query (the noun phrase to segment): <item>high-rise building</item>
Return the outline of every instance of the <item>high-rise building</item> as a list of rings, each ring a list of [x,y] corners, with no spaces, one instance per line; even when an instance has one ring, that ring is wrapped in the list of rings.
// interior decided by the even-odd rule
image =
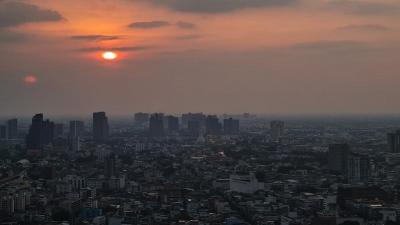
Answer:
[[[116,175],[116,158],[114,154],[111,154],[105,161],[105,173],[106,177],[110,178],[111,177]]]
[[[224,133],[227,134],[231,135],[234,134],[238,134],[239,132],[239,120],[231,118],[227,119],[224,119],[224,125],[223,123],[224,129]]]
[[[83,137],[85,130],[84,122],[82,121],[70,121],[69,126],[69,136],[72,137]]]
[[[108,119],[105,112],[97,112],[93,113],[93,138],[95,142],[103,142],[107,140],[109,135],[109,128]]]
[[[189,135],[194,137],[198,137],[202,129],[202,126],[200,121],[196,120],[192,120],[188,122],[188,133]]]
[[[48,120],[43,120],[43,114],[36,114],[32,119],[32,123],[29,130],[26,141],[27,148],[30,149],[40,149],[44,146],[47,145],[53,141],[54,133],[54,123]]]
[[[149,135],[152,137],[160,137],[164,135],[164,114],[160,113],[155,113],[150,116],[149,125]]]
[[[354,154],[355,153],[351,154],[350,155],[347,162],[347,172],[346,176],[349,182],[359,182],[366,181],[369,179],[370,175],[370,171],[371,165],[370,160],[368,156],[364,155]]]
[[[350,148],[348,144],[331,144],[330,146],[329,144],[328,161],[328,165],[330,170],[333,171],[346,175],[347,173],[348,160],[351,152],[350,153]]]
[[[18,119],[11,119],[7,121],[7,131],[8,139],[17,139],[18,137]]]
[[[393,153],[400,153],[400,130],[397,130],[397,131],[393,133],[389,133],[387,137],[388,139],[389,151]]]
[[[221,134],[221,131],[222,127],[220,122],[219,121],[218,117],[214,115],[208,115],[205,122],[206,133],[209,135],[217,135]]]
[[[167,116],[167,127],[169,132],[178,132],[179,130],[179,118],[171,115],[169,116]]]
[[[7,126],[3,125],[0,125],[0,140],[6,140],[7,138]]]
[[[138,112],[140,113],[135,113],[134,117],[134,121],[135,125],[140,126],[146,126],[144,125],[148,124],[149,120],[149,114],[147,113]]]
[[[64,124],[55,124],[54,127],[54,138],[62,137],[64,134]]]
[[[189,127],[189,122],[192,121],[199,121],[201,126],[203,127],[204,125],[206,116],[202,113],[185,113],[187,114],[182,114],[181,120],[182,122],[182,128],[184,129],[188,129]]]
[[[276,120],[277,121],[271,121],[270,125],[271,133],[271,137],[273,141],[280,141],[284,133],[284,123],[285,122]]]

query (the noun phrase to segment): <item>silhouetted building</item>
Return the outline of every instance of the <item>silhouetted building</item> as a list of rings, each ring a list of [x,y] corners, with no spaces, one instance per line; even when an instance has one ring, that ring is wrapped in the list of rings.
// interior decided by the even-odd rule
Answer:
[[[140,113],[135,113],[134,117],[134,121],[135,125],[142,126],[146,125],[149,121],[149,114],[147,113],[138,112]]]
[[[239,132],[239,120],[231,118],[227,119],[224,119],[224,125],[223,123],[224,129],[224,133],[226,134],[230,134],[230,135],[234,134],[238,134]]]
[[[3,125],[0,125],[0,140],[6,140],[7,138],[7,126]]]
[[[55,124],[54,127],[54,138],[62,137],[64,134],[64,124]]]
[[[205,122],[206,133],[210,135],[217,135],[221,134],[221,130],[222,128],[221,123],[219,121],[218,117],[214,115],[208,115]]]
[[[164,114],[160,113],[155,113],[150,116],[149,125],[149,135],[152,137],[160,137],[164,135]]]
[[[82,121],[70,121],[69,126],[69,135],[70,137],[74,137],[78,136],[79,137],[83,137],[85,130],[84,122]]]
[[[348,157],[347,166],[347,175],[346,173],[347,179],[351,182],[353,182],[368,181],[368,180],[370,176],[370,170],[371,166],[369,157],[364,155],[355,154],[353,153]]]
[[[93,113],[93,138],[95,142],[102,142],[107,140],[109,135],[109,128],[108,119],[105,112],[97,112]]]
[[[18,137],[18,119],[11,119],[7,121],[7,133],[8,139],[17,139]]]
[[[179,118],[174,116],[167,116],[167,127],[169,132],[175,132],[179,131]]]
[[[36,114],[32,119],[32,123],[29,130],[26,141],[27,148],[30,149],[41,149],[42,147],[51,143],[53,139],[54,135],[54,123],[48,120],[44,121],[43,118],[43,114]]]
[[[279,140],[283,137],[284,131],[284,122],[282,121],[271,121],[270,125],[271,133],[271,137],[273,141],[281,141]]]
[[[388,138],[389,151],[393,153],[399,153],[400,151],[400,130],[397,130],[397,131],[393,133],[389,133],[387,138]]]
[[[192,120],[188,122],[188,133],[190,136],[194,136],[195,137],[199,136],[200,133],[202,128],[201,122],[197,120]]]
[[[188,129],[189,127],[189,122],[192,121],[199,121],[200,125],[201,126],[203,127],[204,125],[206,116],[202,113],[185,113],[187,114],[182,114],[182,119],[181,117],[182,123],[182,128],[184,129]]]
[[[348,174],[347,173],[348,160],[350,155],[350,148],[348,144],[331,144],[330,146],[329,144],[328,161],[329,169],[332,171],[338,172],[343,174],[344,175]]]
[[[105,164],[105,173],[106,177],[110,178],[111,177],[116,175],[116,158],[114,154],[112,154],[106,159]]]

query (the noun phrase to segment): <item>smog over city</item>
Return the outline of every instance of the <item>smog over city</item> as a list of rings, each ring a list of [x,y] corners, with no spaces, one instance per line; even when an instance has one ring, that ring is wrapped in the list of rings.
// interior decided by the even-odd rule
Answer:
[[[0,225],[400,225],[400,0],[0,0]]]

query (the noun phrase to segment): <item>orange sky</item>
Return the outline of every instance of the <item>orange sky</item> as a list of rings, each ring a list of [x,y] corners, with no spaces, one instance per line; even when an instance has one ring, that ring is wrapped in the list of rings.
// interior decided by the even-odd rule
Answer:
[[[0,93],[7,101],[0,104],[9,105],[8,101],[21,101],[26,104],[12,104],[6,112],[47,110],[56,113],[81,113],[74,104],[81,105],[82,113],[100,109],[118,113],[137,111],[190,111],[241,112],[245,111],[301,113],[348,112],[394,113],[400,111],[400,106],[395,106],[400,91],[392,85],[398,78],[399,67],[394,59],[398,50],[400,2],[392,0],[283,0],[286,4],[276,4],[274,0],[265,0],[264,4],[257,0],[222,0],[227,5],[219,5],[211,0],[205,0],[200,3],[195,0],[89,0],[28,0],[22,1],[6,0],[0,2],[0,27],[0,48],[7,53],[0,57],[0,78],[5,86]],[[121,56],[114,62],[105,62],[99,57],[104,50],[113,50]],[[34,73],[38,81],[28,88],[20,82]],[[43,97],[48,99],[47,103],[33,104],[28,100]],[[30,21],[20,21],[18,14],[31,15]],[[58,14],[62,19],[48,18],[49,11]],[[99,95],[90,89],[92,85],[98,86]],[[52,97],[44,96],[50,92],[55,93]],[[76,96],[83,96],[78,104]],[[136,106],[127,105],[128,99]],[[71,95],[66,95],[65,91],[72,91]]]

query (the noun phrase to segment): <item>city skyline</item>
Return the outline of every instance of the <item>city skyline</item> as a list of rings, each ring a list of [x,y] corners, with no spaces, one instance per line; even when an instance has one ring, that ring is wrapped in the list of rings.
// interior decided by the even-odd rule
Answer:
[[[111,114],[127,114],[138,111],[157,112],[186,112],[241,113],[245,112],[265,114],[400,114],[400,106],[397,102],[400,67],[395,59],[400,46],[398,41],[399,33],[398,17],[400,10],[400,2],[392,0],[345,1],[339,0],[286,0],[282,1],[270,0],[194,1],[172,0],[168,1],[114,0],[68,1],[30,0],[23,1],[3,0],[0,4],[0,47],[3,53],[0,57],[0,100],[1,115],[29,115],[39,112],[56,115],[85,115],[95,111],[105,111]],[[113,51],[118,56],[109,55],[104,59],[105,51]]]

